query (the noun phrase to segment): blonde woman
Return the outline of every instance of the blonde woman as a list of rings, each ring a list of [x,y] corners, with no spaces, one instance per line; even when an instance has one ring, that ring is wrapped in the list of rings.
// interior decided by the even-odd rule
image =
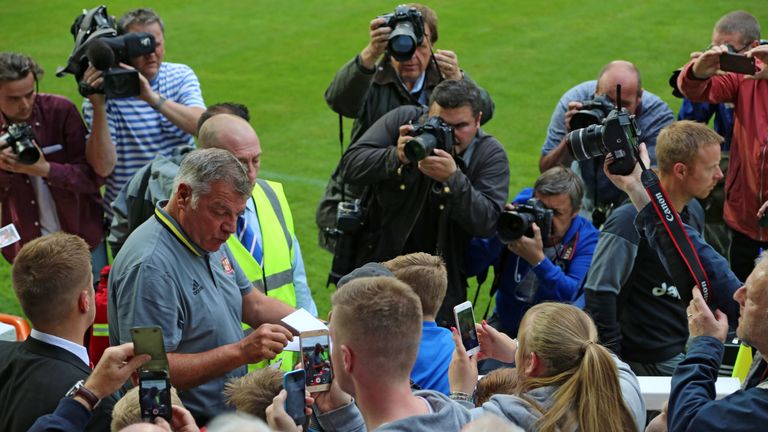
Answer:
[[[489,413],[504,417],[525,429],[549,432],[560,431],[576,431],[589,432],[642,430],[645,423],[645,407],[637,380],[630,368],[597,342],[597,331],[590,317],[579,308],[559,303],[542,303],[531,308],[523,317],[518,333],[518,339],[514,340],[484,323],[478,326],[481,349],[479,356],[468,357],[455,331],[454,336],[456,350],[449,374],[452,398],[460,401],[473,392],[477,378],[477,358],[493,358],[505,362],[516,362],[518,383],[513,395],[496,394],[481,406],[472,410],[473,417]],[[471,402],[460,402],[469,408]]]

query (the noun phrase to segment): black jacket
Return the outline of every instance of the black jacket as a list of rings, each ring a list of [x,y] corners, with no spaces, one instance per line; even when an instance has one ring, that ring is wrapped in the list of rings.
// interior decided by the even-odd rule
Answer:
[[[342,161],[342,174],[344,181],[353,184],[371,186],[370,198],[367,203],[367,223],[358,239],[356,251],[359,265],[367,262],[387,260],[407,252],[404,248],[409,237],[416,230],[436,230],[436,249],[423,252],[441,255],[445,261],[448,272],[448,291],[437,322],[443,324],[452,316],[452,307],[466,299],[466,278],[463,266],[463,253],[473,236],[488,237],[495,235],[497,219],[508,197],[509,169],[507,156],[501,144],[493,137],[479,130],[475,141],[469,166],[465,166],[461,160],[457,163],[460,169],[443,184],[423,175],[414,164],[403,165],[398,158],[396,145],[400,126],[411,121],[423,121],[427,108],[406,106],[393,110],[378,121],[355,143],[346,152]],[[436,220],[428,220],[419,227],[416,223],[427,202],[438,203],[442,208],[436,211]]]

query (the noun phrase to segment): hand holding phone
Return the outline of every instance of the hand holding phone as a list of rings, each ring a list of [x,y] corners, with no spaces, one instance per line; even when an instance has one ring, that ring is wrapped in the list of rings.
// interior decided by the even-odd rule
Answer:
[[[454,307],[454,314],[457,328],[463,344],[468,356],[471,356],[477,353],[480,349],[478,336],[476,331],[474,314],[471,302],[467,301]]]
[[[284,388],[287,394],[284,406],[286,412],[294,421],[296,425],[302,425],[306,422],[305,405],[306,372],[302,369],[298,369],[284,374]]]
[[[161,327],[156,326],[145,326],[130,328],[131,335],[134,343],[134,354],[148,354],[153,358],[139,369],[139,399],[142,421],[153,422],[156,417],[161,417],[170,422],[172,417],[171,400],[171,389],[167,357],[165,351]]]

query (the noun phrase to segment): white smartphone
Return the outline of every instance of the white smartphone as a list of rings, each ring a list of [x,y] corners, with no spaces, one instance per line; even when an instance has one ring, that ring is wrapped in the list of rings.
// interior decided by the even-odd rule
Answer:
[[[330,387],[333,377],[330,355],[330,339],[328,330],[318,330],[314,331],[304,332],[300,334],[300,340],[302,360],[306,379],[306,388],[311,392],[327,391]]]
[[[480,347],[477,332],[475,326],[475,319],[471,301],[467,301],[454,307],[454,312],[456,323],[456,327],[458,330],[463,344],[469,357],[479,352]]]

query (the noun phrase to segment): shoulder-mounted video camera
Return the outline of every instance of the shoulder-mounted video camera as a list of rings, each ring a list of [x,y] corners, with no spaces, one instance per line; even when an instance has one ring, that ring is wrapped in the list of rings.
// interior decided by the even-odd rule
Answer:
[[[125,98],[139,95],[140,89],[139,71],[119,67],[118,63],[128,63],[131,59],[154,52],[155,48],[155,39],[152,34],[145,32],[135,32],[118,35],[114,18],[108,15],[106,6],[102,5],[85,12],[76,18],[70,30],[75,39],[75,45],[66,65],[57,70],[57,78],[69,73],[73,74],[78,82],[80,95],[86,96],[96,93],[104,93],[107,98]],[[103,89],[94,89],[81,80],[90,62],[97,69],[103,71]]]
[[[576,161],[582,161],[609,154],[613,154],[614,162],[607,167],[610,173],[618,175],[627,175],[632,172],[637,161],[636,157],[640,132],[635,120],[635,116],[630,114],[625,108],[615,107],[608,114],[606,118],[602,120],[601,124],[593,124],[585,128],[573,130],[567,135],[566,140],[569,151]],[[621,101],[621,86],[617,86],[617,100]]]

